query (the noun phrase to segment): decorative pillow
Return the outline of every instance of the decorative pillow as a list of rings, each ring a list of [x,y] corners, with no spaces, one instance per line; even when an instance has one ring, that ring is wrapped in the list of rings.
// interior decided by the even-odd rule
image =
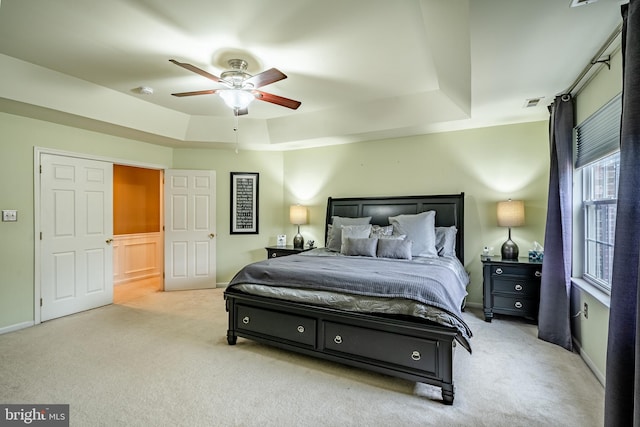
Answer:
[[[344,244],[346,238],[355,238],[360,239],[369,238],[371,230],[371,224],[365,224],[363,225],[343,225],[342,228],[341,244]]]
[[[343,241],[341,249],[341,253],[345,255],[351,256],[355,256],[376,257],[376,250],[378,242],[378,238],[361,238],[343,237]]]
[[[377,257],[412,260],[412,241],[408,240],[386,239],[378,239]]]
[[[457,229],[454,225],[449,227],[435,227],[435,237],[436,239],[435,244],[437,252],[439,256],[455,257],[456,255],[455,249],[456,245],[456,239]]]
[[[379,239],[394,240],[405,240],[407,236],[404,234],[397,234],[393,235],[386,235],[378,236]]]
[[[413,241],[412,252],[412,256],[437,257],[438,255],[435,246],[435,211],[428,211],[413,215],[400,215],[393,217],[389,217],[389,222],[394,228],[394,233],[401,234],[406,234],[408,240]]]
[[[372,225],[372,227],[370,237],[378,237],[378,238],[382,236],[391,236],[393,233],[393,227],[392,225],[384,226],[376,225]]]
[[[370,223],[371,217],[354,218],[334,216],[332,218],[332,225],[329,230],[327,238],[326,247],[327,249],[338,252],[340,251],[342,237],[342,225],[362,225]]]

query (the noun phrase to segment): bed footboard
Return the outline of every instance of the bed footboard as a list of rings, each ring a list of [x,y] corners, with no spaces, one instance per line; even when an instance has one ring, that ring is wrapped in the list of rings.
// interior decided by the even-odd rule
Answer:
[[[230,345],[236,344],[237,336],[293,351],[405,379],[437,386],[442,389],[442,399],[445,404],[452,404],[454,399],[453,370],[453,351],[456,329],[429,323],[373,315],[347,312],[328,308],[246,294],[231,288],[225,291],[226,308],[229,315],[227,340]]]

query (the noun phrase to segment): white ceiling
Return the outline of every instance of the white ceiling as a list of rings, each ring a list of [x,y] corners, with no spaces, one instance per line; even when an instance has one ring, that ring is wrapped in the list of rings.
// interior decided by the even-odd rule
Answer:
[[[624,1],[604,0],[571,9],[569,0],[111,0],[0,0],[0,111],[32,117],[169,146],[234,147],[237,139],[242,148],[274,150],[395,137],[526,121],[548,120],[547,107],[555,95],[568,88],[620,23],[620,6]],[[247,116],[240,116],[236,133],[233,113],[216,94],[178,98],[170,93],[219,88],[219,84],[170,63],[169,59],[190,63],[218,76],[226,69],[225,60],[234,56],[248,60],[252,75],[274,66],[289,77],[260,89],[303,102],[297,111],[260,101],[252,102]],[[526,99],[544,97],[537,107],[523,109]],[[140,94],[141,85],[155,89],[153,95]]]

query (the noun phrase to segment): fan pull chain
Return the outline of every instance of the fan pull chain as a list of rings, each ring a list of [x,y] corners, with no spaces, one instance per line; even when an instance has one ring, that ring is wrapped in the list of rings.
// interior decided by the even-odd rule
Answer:
[[[238,115],[236,110],[234,113],[235,120],[234,129],[233,128],[235,135],[235,154],[237,154],[239,153],[238,146],[238,126],[239,128],[238,121]]]

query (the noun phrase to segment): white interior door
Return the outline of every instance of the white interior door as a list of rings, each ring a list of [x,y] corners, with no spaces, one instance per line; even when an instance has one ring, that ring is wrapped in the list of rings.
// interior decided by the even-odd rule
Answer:
[[[43,153],[40,157],[41,279],[41,321],[47,320],[112,303],[113,299],[113,253],[111,244],[113,232],[113,163]]]
[[[166,170],[165,175],[164,193],[165,213],[165,291],[216,287],[216,179],[215,171],[197,170]]]

